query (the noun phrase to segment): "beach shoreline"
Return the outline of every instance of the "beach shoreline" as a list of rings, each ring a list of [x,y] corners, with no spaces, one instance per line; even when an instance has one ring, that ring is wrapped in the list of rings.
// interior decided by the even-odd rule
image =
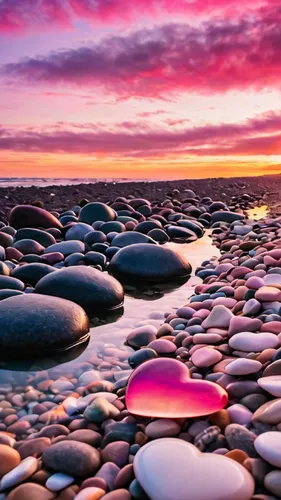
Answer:
[[[33,203],[40,200],[46,209],[63,211],[76,204],[83,198],[104,202],[112,201],[119,196],[127,197],[130,195],[147,198],[152,201],[158,201],[177,188],[180,192],[180,196],[184,198],[184,190],[190,189],[196,192],[200,197],[207,196],[227,202],[233,196],[240,196],[241,192],[259,197],[270,207],[271,215],[276,216],[281,215],[281,175],[268,175],[257,177],[219,178],[163,181],[119,182],[98,182],[91,184],[59,185],[39,187],[35,186],[29,187],[0,187],[0,219],[6,220],[11,209],[16,205]]]

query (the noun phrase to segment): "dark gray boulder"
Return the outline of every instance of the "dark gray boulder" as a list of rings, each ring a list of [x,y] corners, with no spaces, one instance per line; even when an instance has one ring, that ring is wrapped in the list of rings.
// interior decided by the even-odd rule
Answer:
[[[171,280],[177,280],[189,276],[191,272],[191,266],[183,255],[170,248],[164,246],[145,244],[139,244],[131,245],[121,249],[112,258],[109,268],[110,273],[122,282],[140,281],[143,282],[165,282]]]
[[[0,302],[0,347],[2,356],[20,357],[47,353],[51,351],[63,350],[87,339],[89,328],[89,321],[85,312],[81,307],[74,303],[63,299],[36,294],[22,294],[22,295],[11,297]]]
[[[109,275],[91,267],[81,266],[65,268],[42,278],[37,284],[35,288],[36,293],[49,295],[64,298],[75,302],[84,308],[90,314],[93,312],[99,313],[101,311],[111,310],[119,307],[123,304],[124,296],[124,291],[122,286],[116,279]]]
[[[116,219],[116,215],[115,211],[104,203],[97,202],[93,202],[85,205],[81,210],[79,217],[79,221],[89,224],[93,224],[96,221],[101,221],[105,222],[112,221]]]

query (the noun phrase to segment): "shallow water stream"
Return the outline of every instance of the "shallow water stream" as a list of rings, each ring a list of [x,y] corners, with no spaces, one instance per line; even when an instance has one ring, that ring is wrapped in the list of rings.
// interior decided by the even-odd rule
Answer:
[[[174,247],[185,255],[192,266],[192,275],[186,283],[172,290],[153,296],[148,294],[135,298],[126,294],[124,305],[124,314],[118,318],[114,322],[92,327],[89,343],[50,359],[40,359],[29,362],[0,363],[0,385],[9,381],[20,382],[23,386],[30,375],[42,370],[48,369],[49,378],[55,379],[61,376],[72,378],[83,363],[88,362],[94,365],[96,370],[100,371],[101,379],[112,379],[112,374],[116,380],[124,374],[119,371],[129,368],[126,360],[133,350],[123,344],[127,336],[134,328],[147,324],[151,324],[159,327],[163,322],[165,313],[170,312],[186,304],[187,300],[193,293],[194,288],[201,280],[195,276],[195,270],[204,260],[208,260],[213,256],[219,256],[219,250],[212,243],[210,231],[206,231],[204,237],[194,242],[187,244],[168,243],[169,246]],[[252,209],[248,213],[249,219],[259,220],[267,216],[267,205]],[[42,352],[44,347],[42,344]]]

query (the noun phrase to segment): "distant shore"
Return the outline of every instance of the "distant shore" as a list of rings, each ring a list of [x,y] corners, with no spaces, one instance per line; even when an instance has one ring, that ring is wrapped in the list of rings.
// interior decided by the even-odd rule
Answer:
[[[59,185],[39,187],[35,186],[29,187],[0,187],[0,220],[6,220],[11,209],[18,204],[30,204],[40,200],[47,210],[66,210],[78,203],[81,198],[92,200],[107,202],[121,196],[126,197],[130,195],[147,198],[151,201],[163,200],[166,194],[171,193],[175,188],[180,191],[180,197],[184,197],[184,190],[189,189],[194,190],[200,197],[209,196],[216,200],[228,201],[233,196],[244,193],[260,196],[265,203],[269,205],[272,215],[281,215],[281,175],[269,175],[257,177],[220,178],[193,180],[155,181],[146,181],[110,182],[99,182],[88,184]]]

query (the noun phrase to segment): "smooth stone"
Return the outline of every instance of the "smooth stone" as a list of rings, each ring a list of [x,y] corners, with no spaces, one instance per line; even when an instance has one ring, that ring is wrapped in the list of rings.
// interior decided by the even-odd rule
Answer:
[[[26,483],[22,484],[11,491],[7,496],[7,500],[51,500],[55,498],[54,493],[48,490],[42,486],[38,484],[29,482],[31,483]]]
[[[226,406],[228,400],[227,393],[218,385],[204,380],[194,380],[190,378],[189,369],[182,363],[174,359],[166,358],[157,358],[145,362],[137,367],[133,372],[129,379],[126,394],[126,405],[129,412],[141,416],[168,418],[196,417],[210,414],[220,410]]]
[[[101,457],[104,462],[112,462],[116,464],[120,468],[124,467],[128,462],[130,447],[129,443],[122,441],[115,441],[117,442],[109,443],[101,452]]]
[[[139,349],[144,346],[146,346],[150,343],[156,340],[157,328],[152,325],[146,325],[136,328],[128,335],[126,339],[126,343],[131,347],[135,349]]]
[[[112,404],[104,398],[99,397],[93,401],[90,406],[87,407],[84,413],[84,416],[87,420],[96,424],[101,424],[105,420],[116,417],[120,413],[118,409]]]
[[[169,500],[173,499],[182,500],[216,500],[228,498],[230,500],[250,500],[254,492],[254,482],[252,477],[246,469],[238,463],[221,455],[206,453],[202,454],[193,444],[180,440],[171,438],[164,438],[149,443],[142,447],[135,457],[134,468],[136,477],[148,496],[152,500]],[[172,476],[173,481],[169,480]]]
[[[229,309],[223,305],[216,305],[212,310],[209,315],[201,324],[202,327],[206,329],[213,328],[228,328],[231,320],[233,317],[233,315]]]
[[[270,302],[275,301],[280,301],[281,299],[281,291],[277,288],[270,286],[265,286],[260,288],[260,289],[256,291],[255,296],[256,300],[257,300],[261,302],[266,301]]]
[[[156,339],[149,343],[147,347],[154,350],[155,351],[160,355],[168,355],[172,354],[177,350],[177,346],[172,342],[168,340],[164,339]]]
[[[277,375],[275,376],[271,376],[259,378],[257,381],[260,387],[267,392],[273,396],[279,398],[281,398],[281,375]]]
[[[191,359],[192,363],[196,366],[200,368],[205,368],[213,365],[219,362],[222,358],[222,354],[218,351],[214,349],[208,347],[204,347],[200,349],[199,349],[192,354]]]
[[[1,275],[0,278],[0,290],[8,290],[6,289],[21,291],[21,292],[24,291],[25,287],[24,283],[20,280],[19,279],[8,276]]]
[[[279,399],[274,399],[270,401],[269,401],[256,410],[256,411],[253,416],[253,421],[256,421],[264,423],[273,425],[278,424],[281,422],[281,399],[277,398]]]
[[[30,205],[19,205],[11,210],[9,217],[9,225],[16,229],[27,228],[54,228],[61,229],[62,226],[58,219],[44,209]]]
[[[122,248],[135,244],[156,244],[156,242],[150,237],[149,236],[142,233],[134,232],[124,232],[126,233],[121,233],[115,236],[111,242],[112,246],[119,247],[117,248]]]
[[[118,489],[116,490],[106,494],[103,498],[103,500],[131,500],[132,497],[131,496],[130,492],[124,489]]]
[[[51,443],[51,439],[44,437],[40,437],[42,438],[36,438],[29,440],[25,440],[18,449],[21,459],[24,459],[28,457],[28,456],[32,456],[36,454],[36,456],[41,456],[43,452],[46,448],[50,447]]]
[[[263,324],[262,321],[256,318],[251,318],[239,316],[234,316],[231,320],[229,326],[228,332],[228,336],[231,337],[236,334],[244,331],[255,332],[260,330]]]
[[[181,427],[176,421],[169,419],[158,419],[148,424],[145,430],[146,436],[151,439],[155,439],[167,437],[173,437],[178,435],[181,431]]]
[[[242,425],[238,424],[230,424],[226,426],[224,434],[228,445],[231,450],[235,449],[239,449],[245,452],[251,457],[256,457],[257,455],[255,450],[254,443],[256,436],[255,434]]]
[[[56,243],[48,247],[44,250],[44,254],[47,255],[51,253],[58,253],[62,254],[66,257],[74,253],[85,253],[85,245],[83,242],[76,240],[71,240],[67,241],[64,241]]]
[[[105,492],[103,489],[96,487],[89,487],[83,489],[75,496],[75,500],[98,500],[103,497],[105,496]]]
[[[141,243],[128,246],[121,249],[112,258],[109,268],[109,272],[122,281],[130,281],[135,280],[151,282],[160,282],[185,278],[191,274],[191,267],[185,256],[172,249],[162,246]]]
[[[20,240],[14,243],[13,247],[24,255],[30,255],[28,254],[37,255],[41,255],[43,252],[45,247],[36,242],[38,241],[25,239],[26,240]]]
[[[46,482],[46,487],[50,490],[54,492],[57,492],[62,490],[73,484],[75,480],[72,476],[62,473],[58,473],[51,475]]]
[[[124,291],[122,285],[114,278],[91,267],[80,266],[63,269],[55,273],[50,274],[41,279],[37,284],[35,288],[35,293],[64,298],[76,303],[83,307],[87,312],[116,309],[122,305],[124,298]]]
[[[241,425],[247,425],[251,422],[253,414],[250,410],[241,404],[235,404],[230,406],[229,406],[227,410],[229,414],[230,420],[231,423],[235,423]]]
[[[79,220],[90,225],[97,221],[101,221],[106,222],[112,221],[116,219],[116,214],[112,208],[103,203],[97,202],[92,202],[86,204],[81,210],[79,216]]]
[[[272,431],[273,432],[266,432],[259,435],[256,439],[254,443],[255,448],[258,454],[267,462],[276,467],[281,468],[281,433]]]
[[[83,223],[78,223],[69,228],[71,229],[69,229],[66,233],[65,238],[66,241],[72,240],[76,240],[83,241],[85,236],[89,233],[94,231],[93,227],[91,225]]]
[[[260,310],[261,309],[261,305],[259,301],[254,298],[252,298],[246,302],[243,308],[243,313],[245,316],[249,316],[256,315]]]
[[[263,377],[267,377],[272,376],[281,375],[281,360],[277,360],[268,365],[263,372]]]
[[[52,235],[45,231],[39,230],[41,229],[27,228],[22,228],[24,229],[19,229],[16,233],[14,237],[14,241],[18,241],[24,239],[29,239],[34,240],[41,244],[42,246],[47,247],[51,245],[56,243],[56,239]]]
[[[158,354],[152,349],[144,348],[134,353],[128,358],[128,362],[129,364],[132,368],[136,368],[138,366],[142,363],[150,359],[154,359],[158,357]]]
[[[264,277],[264,281],[265,285],[274,285],[276,284],[281,285],[281,275],[279,274],[266,274]]]
[[[279,470],[273,470],[266,475],[264,479],[264,484],[268,491],[269,491],[275,495],[279,498],[281,497],[281,471]]]
[[[266,349],[271,348],[275,348],[280,345],[280,341],[276,335],[268,332],[259,333],[247,332],[242,332],[230,337],[229,344],[233,349],[248,352],[261,352]]]
[[[56,350],[60,350],[87,339],[89,328],[89,320],[84,310],[79,306],[69,301],[37,294],[24,294],[22,295],[8,298],[0,302],[0,345],[3,351],[12,355],[27,355],[37,353],[42,353],[42,347],[45,352]]]
[[[229,363],[225,368],[225,372],[230,375],[236,376],[252,374],[257,372],[262,369],[262,364],[258,361],[250,359],[244,358],[237,358],[237,359]]]
[[[38,462],[36,458],[32,457],[29,457],[24,460],[16,467],[5,475],[3,477],[0,482],[0,492],[4,491],[26,480],[35,473],[38,467]]]
[[[43,465],[50,469],[72,475],[75,477],[86,477],[95,473],[100,466],[100,453],[95,449],[87,444],[76,441],[66,440],[68,441],[62,441],[52,445],[52,446],[44,451],[43,456]]]
[[[47,275],[51,273],[56,272],[55,268],[46,264],[40,263],[30,263],[22,266],[18,266],[11,272],[11,276],[20,280],[24,283],[33,286],[35,286],[40,279]]]
[[[17,466],[18,466],[21,461],[20,453],[9,446],[3,445],[5,444],[0,444],[0,478],[1,478]]]
[[[111,490],[114,488],[114,484],[117,476],[120,471],[120,469],[117,465],[112,462],[108,462],[102,465],[102,466],[97,473],[96,472],[95,478],[101,478],[105,481],[107,485],[109,490]]]

